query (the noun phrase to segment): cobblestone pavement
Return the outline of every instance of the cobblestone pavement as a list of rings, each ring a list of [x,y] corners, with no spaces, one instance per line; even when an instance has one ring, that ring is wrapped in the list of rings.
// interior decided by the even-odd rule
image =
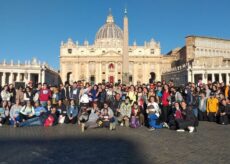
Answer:
[[[166,129],[157,130],[150,132],[144,127],[138,129],[134,129],[119,127],[114,131],[110,131],[107,129],[96,129],[86,130],[85,133],[81,133],[80,128],[76,125],[59,125],[55,127],[48,128],[40,127],[30,127],[24,128],[2,127],[0,129],[0,164],[14,163],[18,163],[22,164],[27,163],[51,163],[114,163],[118,164],[123,163],[152,163],[195,163],[229,163],[230,159],[230,125],[226,126],[217,125],[216,123],[201,122],[197,132],[193,134],[186,133],[180,133]]]

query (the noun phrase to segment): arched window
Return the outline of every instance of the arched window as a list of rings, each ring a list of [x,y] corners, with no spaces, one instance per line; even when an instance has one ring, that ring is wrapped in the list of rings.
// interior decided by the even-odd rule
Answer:
[[[109,65],[109,70],[112,71],[113,71],[115,67],[113,63],[112,63],[110,64]]]

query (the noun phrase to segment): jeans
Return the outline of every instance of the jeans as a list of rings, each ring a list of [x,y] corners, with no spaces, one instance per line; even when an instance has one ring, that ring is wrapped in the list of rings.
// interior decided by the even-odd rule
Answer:
[[[20,121],[20,117],[18,115],[15,119],[15,121],[12,119],[10,119],[10,125],[14,125],[15,123]]]
[[[168,118],[169,114],[170,106],[163,106],[162,109],[162,115],[161,113],[162,117],[162,121],[164,122],[168,122]]]
[[[42,126],[43,124],[40,118],[41,117],[37,117],[29,119],[28,120],[19,124],[20,127],[31,126]]]
[[[216,122],[216,118],[215,114],[217,113],[214,112],[209,112],[208,115],[208,121],[211,122]]]
[[[196,117],[198,118],[198,109],[197,108],[193,108],[193,112]]]
[[[148,117],[149,122],[149,126],[154,128],[159,129],[163,128],[163,124],[161,124],[157,125],[157,123],[158,117],[154,114],[149,114]]]
[[[200,121],[207,121],[208,120],[207,116],[207,112],[205,110],[204,112],[199,110],[198,113],[199,122]]]

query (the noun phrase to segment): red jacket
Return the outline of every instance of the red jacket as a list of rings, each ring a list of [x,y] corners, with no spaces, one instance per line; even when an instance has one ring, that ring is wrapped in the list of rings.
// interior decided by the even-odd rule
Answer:
[[[180,110],[176,110],[174,116],[175,119],[183,119],[183,118],[182,114]]]
[[[42,89],[40,90],[39,99],[41,101],[48,101],[51,96],[51,91],[48,89]]]
[[[169,104],[168,97],[170,96],[169,92],[164,91],[162,97],[162,105],[164,106],[168,106]]]

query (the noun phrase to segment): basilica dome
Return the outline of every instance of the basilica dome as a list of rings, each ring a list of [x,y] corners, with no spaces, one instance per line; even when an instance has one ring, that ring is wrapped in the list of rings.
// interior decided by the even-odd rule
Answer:
[[[106,25],[105,23],[98,31],[96,35],[95,42],[95,43],[104,44],[110,45],[114,43],[114,42],[121,43],[121,42],[123,39],[123,32],[121,28],[114,23],[114,20],[112,14],[109,14],[106,21]]]

